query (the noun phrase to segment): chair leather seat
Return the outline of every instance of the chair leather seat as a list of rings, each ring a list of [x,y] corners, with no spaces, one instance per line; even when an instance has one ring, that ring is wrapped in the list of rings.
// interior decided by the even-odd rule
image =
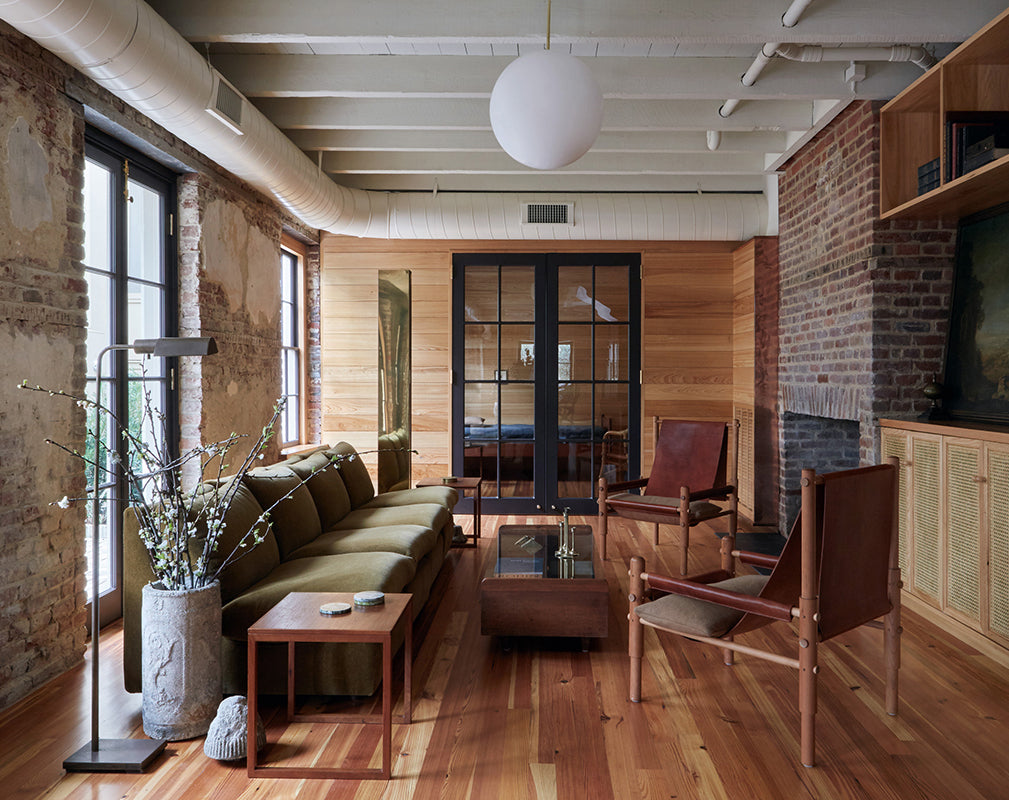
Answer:
[[[715,638],[721,637],[743,617],[744,612],[695,598],[677,595],[668,595],[637,607],[637,614],[644,621],[676,632]],[[758,575],[743,575],[710,584],[712,586],[756,597],[768,582],[768,576]]]
[[[622,493],[608,497],[607,502],[615,507],[645,504],[659,505],[672,509],[679,509],[680,497],[670,497],[654,495],[638,495],[627,493]],[[689,512],[692,520],[701,520],[718,516],[723,513],[725,509],[713,503],[704,500],[700,500],[689,503]]]

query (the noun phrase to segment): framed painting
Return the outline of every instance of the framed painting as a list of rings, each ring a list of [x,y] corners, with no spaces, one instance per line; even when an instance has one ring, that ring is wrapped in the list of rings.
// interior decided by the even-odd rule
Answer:
[[[1009,203],[962,220],[958,232],[956,263],[945,369],[945,407],[953,418],[986,422],[1009,423]]]

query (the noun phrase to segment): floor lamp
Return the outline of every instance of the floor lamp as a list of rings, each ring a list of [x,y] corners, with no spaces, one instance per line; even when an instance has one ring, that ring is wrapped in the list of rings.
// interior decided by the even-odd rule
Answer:
[[[166,740],[144,739],[99,739],[99,548],[98,543],[100,502],[99,498],[98,429],[96,425],[95,435],[96,441],[92,504],[92,590],[91,629],[92,651],[91,688],[91,740],[63,761],[63,768],[69,772],[143,772],[166,747]],[[203,356],[218,352],[216,342],[212,337],[162,337],[164,338],[136,340],[133,344],[115,344],[107,346],[99,352],[96,365],[96,401],[101,401],[102,361],[106,353],[113,351],[131,351],[156,357]]]

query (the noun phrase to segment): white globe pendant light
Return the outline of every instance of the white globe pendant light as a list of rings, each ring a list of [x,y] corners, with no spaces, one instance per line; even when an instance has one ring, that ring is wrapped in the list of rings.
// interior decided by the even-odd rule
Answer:
[[[602,121],[602,92],[587,66],[576,57],[547,50],[522,56],[507,66],[500,75],[492,91],[490,102],[490,118],[492,129],[501,147],[515,160],[534,169],[546,170],[555,169],[571,164],[590,149],[600,130]]]

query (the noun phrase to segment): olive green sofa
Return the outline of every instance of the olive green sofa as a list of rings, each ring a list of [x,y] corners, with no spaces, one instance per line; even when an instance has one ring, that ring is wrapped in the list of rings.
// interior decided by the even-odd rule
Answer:
[[[256,523],[263,511],[290,492],[269,514],[261,543],[221,573],[223,691],[227,694],[246,694],[248,627],[290,592],[354,592],[366,590],[413,593],[415,617],[423,609],[450,547],[454,526],[451,510],[459,495],[448,485],[375,493],[368,470],[351,445],[343,442],[266,467],[254,469],[244,476],[226,518],[227,526],[217,551],[228,554],[238,539]],[[381,657],[378,645],[356,643],[297,645],[295,687],[299,695],[372,695],[381,682]],[[124,514],[124,680],[127,691],[141,691],[141,590],[154,578],[132,508]],[[286,692],[286,646],[260,646],[257,683],[264,693]],[[206,485],[200,489],[203,497],[212,490]],[[334,464],[334,454],[343,458]]]

